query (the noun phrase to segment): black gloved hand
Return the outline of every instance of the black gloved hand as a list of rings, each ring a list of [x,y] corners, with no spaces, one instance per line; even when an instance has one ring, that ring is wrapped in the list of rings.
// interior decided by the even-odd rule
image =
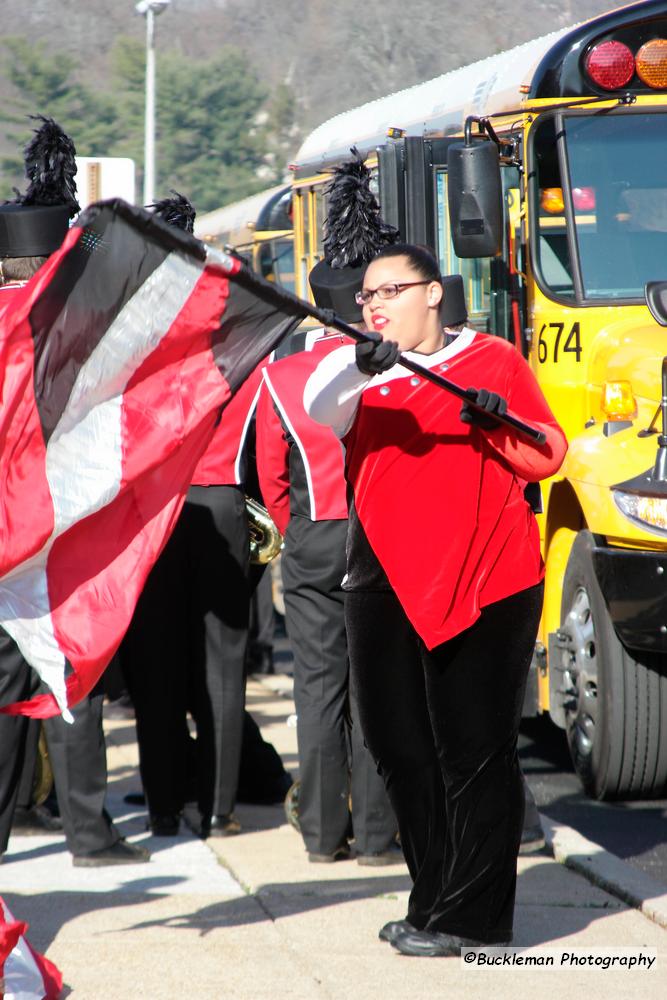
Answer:
[[[376,341],[356,342],[356,365],[361,372],[367,375],[375,375],[385,371],[393,366],[396,362],[400,353],[399,346],[394,342],[380,339]]]
[[[492,414],[504,415],[507,410],[507,401],[500,395],[483,388],[478,390],[469,387],[466,392],[473,397],[477,405],[483,407],[485,412],[481,412],[472,408],[467,402],[463,403],[460,413],[460,418],[462,422],[475,425],[487,430],[499,426],[499,422]]]

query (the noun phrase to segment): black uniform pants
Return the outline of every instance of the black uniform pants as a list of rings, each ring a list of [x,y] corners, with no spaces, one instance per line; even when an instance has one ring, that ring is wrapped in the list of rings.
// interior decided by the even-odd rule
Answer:
[[[248,579],[249,539],[244,497],[240,488],[233,486],[191,487],[176,527],[147,580],[121,650],[121,663],[135,708],[142,780],[150,812],[156,816],[180,812],[185,800],[187,741],[186,712],[190,710],[196,724],[196,793],[200,810],[205,817],[232,812],[235,801],[242,739],[245,692],[244,668],[247,640],[249,604]]]
[[[543,589],[541,584],[484,608],[480,617],[468,630],[428,652],[392,592],[356,592],[346,594],[346,615],[352,676],[366,740],[382,774],[398,819],[403,849],[413,882],[407,917],[416,928],[450,933],[487,943],[511,940],[512,932],[517,858],[523,822],[524,798],[516,745],[526,680],[539,621]]]
[[[281,564],[284,590],[286,627],[294,655],[294,686],[300,771],[299,822],[308,852],[331,854],[345,841],[350,819],[349,797],[352,803],[352,823],[357,851],[363,854],[385,851],[395,836],[397,825],[382,782],[364,742],[354,701],[349,699],[349,669],[345,628],[343,595],[340,586],[345,569],[346,520],[313,522],[297,515],[289,521]],[[351,730],[346,720],[349,703],[352,722]]]
[[[107,848],[121,838],[104,807],[107,781],[106,752],[102,724],[103,694],[90,695],[71,710],[74,724],[65,723],[60,715],[43,721],[59,806],[68,848],[75,855],[85,855]],[[34,722],[26,717],[0,714],[0,854],[6,850],[19,788],[28,739],[34,728]],[[26,699],[36,692],[34,675],[14,642],[4,630],[0,629],[0,705]]]

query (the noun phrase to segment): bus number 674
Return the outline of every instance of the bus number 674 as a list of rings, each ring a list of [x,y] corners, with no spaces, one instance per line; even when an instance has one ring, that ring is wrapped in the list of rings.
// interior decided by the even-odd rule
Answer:
[[[566,353],[576,354],[576,362],[580,362],[582,352],[580,334],[580,322],[574,322],[571,327],[562,346],[561,341],[565,331],[565,324],[561,322],[553,322],[551,323],[544,323],[540,329],[537,348],[538,361],[542,364],[548,361],[551,348],[553,352],[552,362],[559,363],[559,349],[562,357]],[[554,331],[546,337],[547,331]]]

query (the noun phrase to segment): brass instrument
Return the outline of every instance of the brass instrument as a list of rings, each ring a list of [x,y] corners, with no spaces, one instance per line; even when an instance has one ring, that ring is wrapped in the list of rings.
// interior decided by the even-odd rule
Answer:
[[[278,555],[282,547],[283,539],[281,534],[265,508],[251,497],[245,496],[245,503],[250,535],[250,563],[262,565],[268,563]]]
[[[40,731],[37,755],[35,765],[32,793],[32,804],[37,805],[41,805],[47,798],[51,790],[53,783],[53,774],[49,758],[47,745],[43,727],[40,726]]]

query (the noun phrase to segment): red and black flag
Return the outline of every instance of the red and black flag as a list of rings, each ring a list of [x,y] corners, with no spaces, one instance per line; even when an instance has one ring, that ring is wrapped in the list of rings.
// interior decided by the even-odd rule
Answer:
[[[78,218],[61,247],[0,314],[0,622],[52,692],[10,707],[10,711],[45,717],[76,703],[92,688],[120,643],[145,580],[176,521],[195,466],[214,429],[221,409],[259,362],[308,312],[307,305],[256,277],[239,260],[213,250],[144,211],[115,200],[92,206]]]

